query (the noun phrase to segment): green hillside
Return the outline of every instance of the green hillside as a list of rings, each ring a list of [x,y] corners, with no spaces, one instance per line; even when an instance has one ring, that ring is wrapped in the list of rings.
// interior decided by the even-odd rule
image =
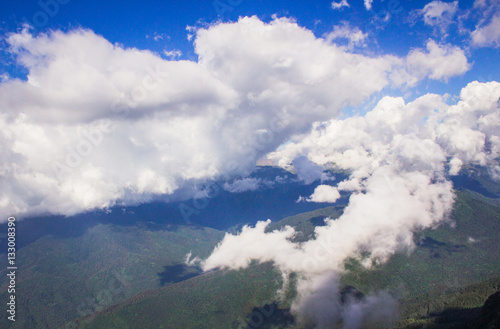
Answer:
[[[275,272],[270,264],[264,264],[242,271],[216,271],[167,287],[147,292],[134,297],[125,303],[105,309],[95,317],[91,316],[81,319],[77,322],[79,328],[121,328],[125,329],[150,328],[236,328],[245,321],[245,315],[251,313],[255,305],[264,305],[273,301],[275,297],[274,293],[280,286],[279,274]]]
[[[17,251],[18,269],[16,299],[19,312],[15,323],[10,324],[9,328],[58,328],[73,319],[96,311],[124,300],[142,291],[174,283],[199,274],[199,270],[183,266],[185,255],[190,251],[197,255],[206,256],[223,236],[223,232],[212,229],[192,226],[173,226],[168,230],[150,230],[135,226],[122,226],[110,224],[99,224],[90,228],[81,236],[64,238],[47,235]],[[7,300],[5,283],[1,288],[1,300]],[[0,262],[7,264],[4,253],[0,258]],[[5,278],[6,272],[2,269],[0,275]]]
[[[343,278],[343,285],[352,285],[364,293],[386,289],[399,298],[401,305],[401,320],[397,328],[413,328],[438,321],[432,328],[454,328],[452,324],[443,322],[442,314],[452,309],[458,312],[480,307],[489,295],[499,289],[500,255],[498,251],[500,224],[500,208],[473,198],[468,194],[457,191],[457,199],[453,213],[448,223],[443,223],[438,229],[421,231],[417,237],[417,248],[410,255],[400,254],[393,256],[388,263],[373,270],[364,270],[352,260],[346,264],[352,271]],[[280,276],[267,264],[240,271],[216,271],[133,298],[117,307],[107,309],[93,317],[79,320],[77,327],[86,328],[238,328],[242,319],[251,320],[255,310],[276,301],[275,291],[280,285]],[[285,225],[293,225],[303,232],[302,239],[309,238],[315,225],[321,225],[325,216],[337,217],[342,209],[336,206],[286,218],[271,227],[276,228]],[[263,317],[262,328],[295,328],[287,314],[287,302],[274,306],[274,312]]]

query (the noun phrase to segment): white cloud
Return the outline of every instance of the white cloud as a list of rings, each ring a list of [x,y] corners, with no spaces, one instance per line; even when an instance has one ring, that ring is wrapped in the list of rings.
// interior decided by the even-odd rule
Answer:
[[[306,201],[311,202],[323,202],[334,203],[340,198],[340,194],[337,188],[327,185],[320,185],[315,188],[315,189],[313,193],[310,197],[306,199]]]
[[[367,10],[371,10],[372,8],[372,6],[373,0],[364,0],[364,5]]]
[[[359,103],[388,84],[387,73],[391,66],[390,59],[365,57],[346,53],[342,48],[326,44],[311,32],[286,19],[278,19],[267,24],[254,17],[241,19],[236,23],[221,24],[198,30],[195,43],[200,62],[165,60],[150,52],[116,46],[89,30],[59,31],[32,36],[26,29],[6,39],[20,64],[29,70],[28,81],[13,79],[2,82],[0,86],[2,163],[2,211],[19,215],[43,213],[72,214],[94,208],[108,207],[118,201],[131,204],[148,200],[158,195],[171,194],[191,181],[211,179],[221,176],[247,174],[264,154],[274,149],[293,133],[306,130],[312,122],[336,115],[344,105]],[[347,74],[339,78],[340,71]]]
[[[347,0],[342,0],[339,2],[334,1],[331,3],[332,9],[339,10],[344,7],[350,7],[349,2],[348,4]]]
[[[348,48],[350,49],[361,46],[365,46],[365,40],[368,36],[368,34],[364,33],[357,27],[351,28],[348,22],[344,22],[340,25],[336,25],[333,30],[324,37],[329,42],[340,39],[341,40],[343,39],[348,41]]]
[[[425,24],[435,27],[439,28],[442,34],[445,34],[449,26],[453,23],[453,19],[458,10],[458,1],[451,2],[433,1],[426,5],[421,11]]]
[[[399,71],[395,70],[391,78],[394,82],[405,83],[412,86],[425,77],[436,80],[446,80],[452,77],[463,74],[469,70],[471,66],[463,50],[458,47],[450,45],[442,45],[438,44],[433,40],[429,40],[426,45],[427,52],[421,49],[415,49],[409,53],[405,60],[404,69]]]
[[[486,25],[476,28],[471,34],[472,44],[478,47],[492,47],[496,48],[500,47],[500,11],[498,11],[492,18],[490,22]]]

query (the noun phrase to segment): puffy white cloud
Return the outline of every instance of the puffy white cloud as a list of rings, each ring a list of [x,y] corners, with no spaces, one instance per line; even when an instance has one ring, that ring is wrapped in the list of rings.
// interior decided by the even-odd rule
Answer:
[[[438,27],[443,35],[448,30],[449,25],[453,23],[453,19],[458,9],[458,1],[450,2],[437,1],[433,1],[425,5],[425,6],[421,11],[425,24],[436,27]]]
[[[433,40],[429,40],[426,45],[426,51],[419,49],[415,49],[409,53],[405,60],[404,69],[400,70],[395,70],[391,78],[396,83],[402,83],[406,82],[409,86],[413,86],[424,77],[428,77],[435,80],[446,80],[454,76],[460,75],[468,71],[471,65],[468,61],[464,51],[458,47],[449,45],[442,45],[438,44]]]
[[[265,23],[254,17],[245,17],[234,23],[219,23],[196,31],[195,48],[199,61],[166,60],[153,52],[114,45],[89,30],[58,31],[32,36],[27,29],[5,38],[18,62],[29,70],[27,81],[9,79],[0,83],[0,144],[2,148],[1,171],[2,191],[0,198],[3,214],[29,215],[42,213],[73,214],[95,208],[105,208],[117,203],[134,204],[160,197],[176,198],[176,192],[201,181],[247,175],[253,170],[256,161],[295,135],[308,131],[313,122],[335,118],[345,106],[354,106],[387,87],[407,84],[401,77],[410,77],[411,83],[427,77],[446,78],[459,71],[436,66],[419,71],[413,61],[393,56],[372,57],[351,53],[284,18]],[[438,46],[431,54],[437,53],[434,63],[452,60],[460,54],[456,49],[443,53]],[[360,156],[354,148],[351,161]]]
[[[313,193],[310,197],[306,199],[306,201],[311,202],[325,202],[334,203],[340,198],[340,194],[337,188],[327,185],[320,185],[315,188],[315,189]]]
[[[298,255],[299,251],[295,247],[289,240],[295,233],[294,228],[288,227],[283,230],[264,233],[266,228],[272,221],[268,220],[259,222],[254,227],[244,226],[239,235],[226,234],[221,243],[216,247],[214,252],[208,259],[203,262],[203,269],[208,270],[222,266],[226,266],[235,269],[244,268],[248,266],[252,260],[257,259],[263,262],[272,261],[277,261],[281,263],[287,263],[286,258],[294,255]]]
[[[490,164],[494,164],[494,160],[500,155],[499,133],[500,113],[498,102],[500,95],[500,84],[496,82],[484,83],[472,82],[465,88],[461,90],[460,97],[460,101],[455,105],[450,107],[431,123],[432,125],[434,137],[446,152],[447,156],[456,158],[454,165],[458,164],[459,160],[466,163],[473,163],[485,166]]]
[[[489,23],[483,26],[477,27],[471,34],[472,44],[479,47],[492,47],[496,48],[500,47],[500,9],[491,19]]]
[[[199,102],[206,104],[206,110],[218,111],[220,107],[226,108],[234,105],[236,94],[228,86],[224,86],[199,65],[186,61],[169,62],[148,51],[140,51],[136,49],[123,49],[113,45],[103,38],[88,30],[75,30],[68,33],[56,31],[49,35],[41,34],[35,38],[26,30],[7,38],[12,52],[18,55],[18,62],[30,70],[27,82],[14,80],[2,85],[0,92],[2,99],[2,108],[13,117],[23,111],[31,122],[49,122],[57,124],[84,123],[104,118],[113,118],[117,116],[113,111],[121,104],[129,110],[129,117],[143,117],[156,112],[179,112],[175,104],[185,104],[184,113],[189,114],[199,114]]]
[[[334,9],[339,10],[344,7],[350,7],[349,2],[348,4],[347,0],[342,0],[339,2],[334,1],[331,3],[332,9]]]
[[[440,221],[451,208],[453,197],[451,190],[451,183],[443,181],[433,182],[431,178],[418,172],[412,172],[397,176],[388,166],[379,168],[363,182],[364,193],[356,193],[351,196],[349,204],[340,218],[328,221],[326,226],[316,227],[315,232],[316,239],[297,245],[289,240],[295,233],[294,229],[289,227],[281,231],[264,232],[270,221],[258,223],[255,228],[245,227],[239,235],[227,234],[204,264],[206,270],[218,267],[226,267],[235,269],[247,266],[252,260],[267,261],[274,261],[277,267],[286,273],[293,271],[308,274],[320,274],[330,271],[342,272],[344,259],[364,251],[372,252],[370,258],[363,260],[369,266],[372,261],[381,262],[386,260],[396,251],[413,247],[412,230],[422,227],[428,227]]]
[[[441,171],[446,158],[456,158],[453,163],[456,167],[461,163],[469,163],[480,164],[495,163],[495,159],[500,155],[498,143],[500,133],[498,129],[500,86],[498,82],[480,83],[474,81],[461,90],[459,103],[451,106],[444,103],[441,96],[431,94],[425,95],[406,105],[402,98],[384,97],[375,108],[363,117],[354,117],[343,120],[334,120],[316,125],[310,134],[297,138],[298,142],[289,144],[278,152],[269,155],[278,165],[285,166],[293,161],[298,154],[307,154],[309,159],[319,164],[332,163],[343,169],[353,170],[351,180],[361,180],[371,173],[382,164],[387,162],[399,168],[415,168],[420,171],[431,172]],[[358,186],[350,182],[349,186]],[[415,159],[422,159],[416,163]]]

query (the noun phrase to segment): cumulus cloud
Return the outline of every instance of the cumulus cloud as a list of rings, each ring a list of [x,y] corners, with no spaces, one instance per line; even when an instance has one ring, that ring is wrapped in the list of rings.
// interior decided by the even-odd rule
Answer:
[[[349,184],[339,183],[340,187],[351,190],[359,189],[360,182],[377,167],[391,159],[394,165],[403,168],[417,168],[431,173],[443,171],[442,163],[450,158],[456,167],[464,163],[473,163],[479,165],[495,164],[495,160],[500,154],[498,137],[500,84],[496,82],[483,83],[472,82],[462,89],[459,101],[453,105],[446,104],[441,96],[429,93],[405,105],[403,98],[384,97],[375,108],[363,117],[355,117],[315,124],[311,133],[298,138],[299,142],[289,144],[285,148],[268,156],[278,164],[284,166],[293,161],[298,154],[305,155],[312,161],[319,164],[329,163],[346,170],[354,170]],[[398,153],[403,156],[395,157]]]
[[[26,81],[15,79],[2,80],[0,87],[0,144],[2,148],[0,205],[3,214],[30,215],[44,213],[69,215],[96,208],[106,208],[117,203],[134,204],[160,197],[176,198],[176,191],[206,180],[248,175],[254,168],[256,161],[294,135],[307,131],[313,122],[338,116],[343,107],[360,105],[371,95],[387,87],[405,84],[400,76],[411,76],[412,83],[424,78],[449,77],[456,71],[448,69],[440,73],[438,65],[419,72],[416,77],[406,71],[405,59],[392,56],[371,57],[352,53],[321,38],[316,38],[312,32],[285,18],[265,23],[254,17],[243,17],[238,22],[215,24],[203,29],[192,30],[198,61],[166,60],[151,51],[119,47],[89,30],[56,31],[32,36],[28,29],[6,36],[8,49],[29,72]],[[448,60],[459,52],[453,50],[450,54],[437,52],[435,63]],[[394,71],[407,73],[395,76]]]
[[[349,2],[348,4],[347,0],[342,0],[339,2],[334,1],[331,3],[332,9],[334,9],[339,10],[344,7],[350,7]]]
[[[396,252],[414,248],[413,232],[434,226],[446,219],[452,208],[454,199],[452,183],[446,178],[448,174],[456,174],[465,162],[498,168],[500,133],[498,129],[500,86],[498,82],[483,83],[473,82],[462,89],[459,101],[453,105],[446,104],[441,96],[432,94],[425,95],[407,104],[402,98],[384,97],[375,108],[363,117],[352,117],[342,120],[336,119],[315,124],[311,132],[296,138],[296,141],[269,155],[276,164],[286,167],[301,155],[320,165],[332,165],[350,172],[350,176],[335,187],[320,187],[310,196],[310,200],[336,198],[340,190],[352,191],[349,202],[341,216],[334,220],[327,220],[325,226],[316,227],[314,239],[295,244],[292,239],[297,233],[294,228],[287,227],[280,231],[265,232],[270,222],[259,222],[254,228],[246,226],[239,235],[228,234],[203,263],[204,270],[220,267],[237,269],[248,266],[252,260],[273,262],[285,276],[292,272],[299,273],[298,296],[293,305],[299,319],[322,328],[330,327],[339,320],[349,321],[349,308],[339,304],[336,298],[340,291],[335,283],[325,284],[325,277],[334,279],[345,271],[344,262],[348,257],[355,257],[366,267],[385,262]],[[369,305],[378,305],[382,297],[374,295],[371,304],[352,306],[365,322],[352,321],[352,328],[359,328],[372,320]],[[332,310],[327,317],[313,311],[322,304]],[[450,173],[445,171],[450,161]]]
[[[320,185],[315,188],[315,189],[313,193],[310,197],[305,199],[306,201],[311,202],[325,202],[334,203],[340,198],[340,194],[338,191],[338,189],[332,186],[326,185]]]
[[[425,76],[435,80],[446,80],[454,76],[460,75],[468,71],[471,66],[463,50],[456,46],[438,44],[433,40],[429,40],[426,45],[426,52],[422,49],[415,49],[411,51],[405,59],[404,69],[394,71],[391,77],[394,82],[402,84],[405,83],[410,86],[414,85]]]
[[[148,51],[121,48],[88,30],[60,31],[34,36],[27,30],[9,36],[7,40],[19,63],[29,69],[28,81],[12,79],[1,83],[0,91],[2,138],[2,210],[9,214],[28,214],[45,213],[72,214],[98,207],[108,207],[117,202],[132,203],[145,201],[157,195],[172,194],[187,182],[248,173],[258,158],[277,147],[290,134],[306,129],[314,121],[336,115],[345,104],[357,104],[387,84],[386,71],[391,65],[387,59],[352,55],[315,37],[311,32],[286,19],[278,19],[267,25],[254,17],[243,18],[237,23],[221,24],[197,31],[196,50],[200,59],[198,63],[187,61],[167,61]],[[338,77],[339,70],[352,70],[344,84]],[[361,76],[373,76],[362,86],[357,83]]]
[[[439,28],[442,34],[445,34],[449,26],[453,23],[453,19],[458,9],[458,1],[451,2],[433,1],[425,5],[426,6],[421,10],[421,14],[423,17],[424,23],[427,25]]]

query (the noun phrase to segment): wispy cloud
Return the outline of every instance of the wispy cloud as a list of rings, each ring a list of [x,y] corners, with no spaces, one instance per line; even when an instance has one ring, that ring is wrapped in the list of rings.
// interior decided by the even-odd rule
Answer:
[[[364,0],[364,5],[367,10],[371,10],[372,8],[372,6],[373,0]]]
[[[164,50],[163,53],[166,57],[173,59],[174,59],[178,58],[182,56],[182,52],[179,50],[169,50],[171,51]]]
[[[339,2],[334,1],[331,3],[332,9],[337,10],[339,10],[345,7],[349,8],[350,6],[347,0],[342,0]]]
[[[357,27],[351,27],[348,22],[343,21],[341,25],[336,25],[331,32],[325,35],[325,39],[330,42],[341,40],[347,40],[348,44],[347,44],[349,49],[353,49],[355,47],[361,47],[366,46],[365,41],[369,34],[363,32]]]

